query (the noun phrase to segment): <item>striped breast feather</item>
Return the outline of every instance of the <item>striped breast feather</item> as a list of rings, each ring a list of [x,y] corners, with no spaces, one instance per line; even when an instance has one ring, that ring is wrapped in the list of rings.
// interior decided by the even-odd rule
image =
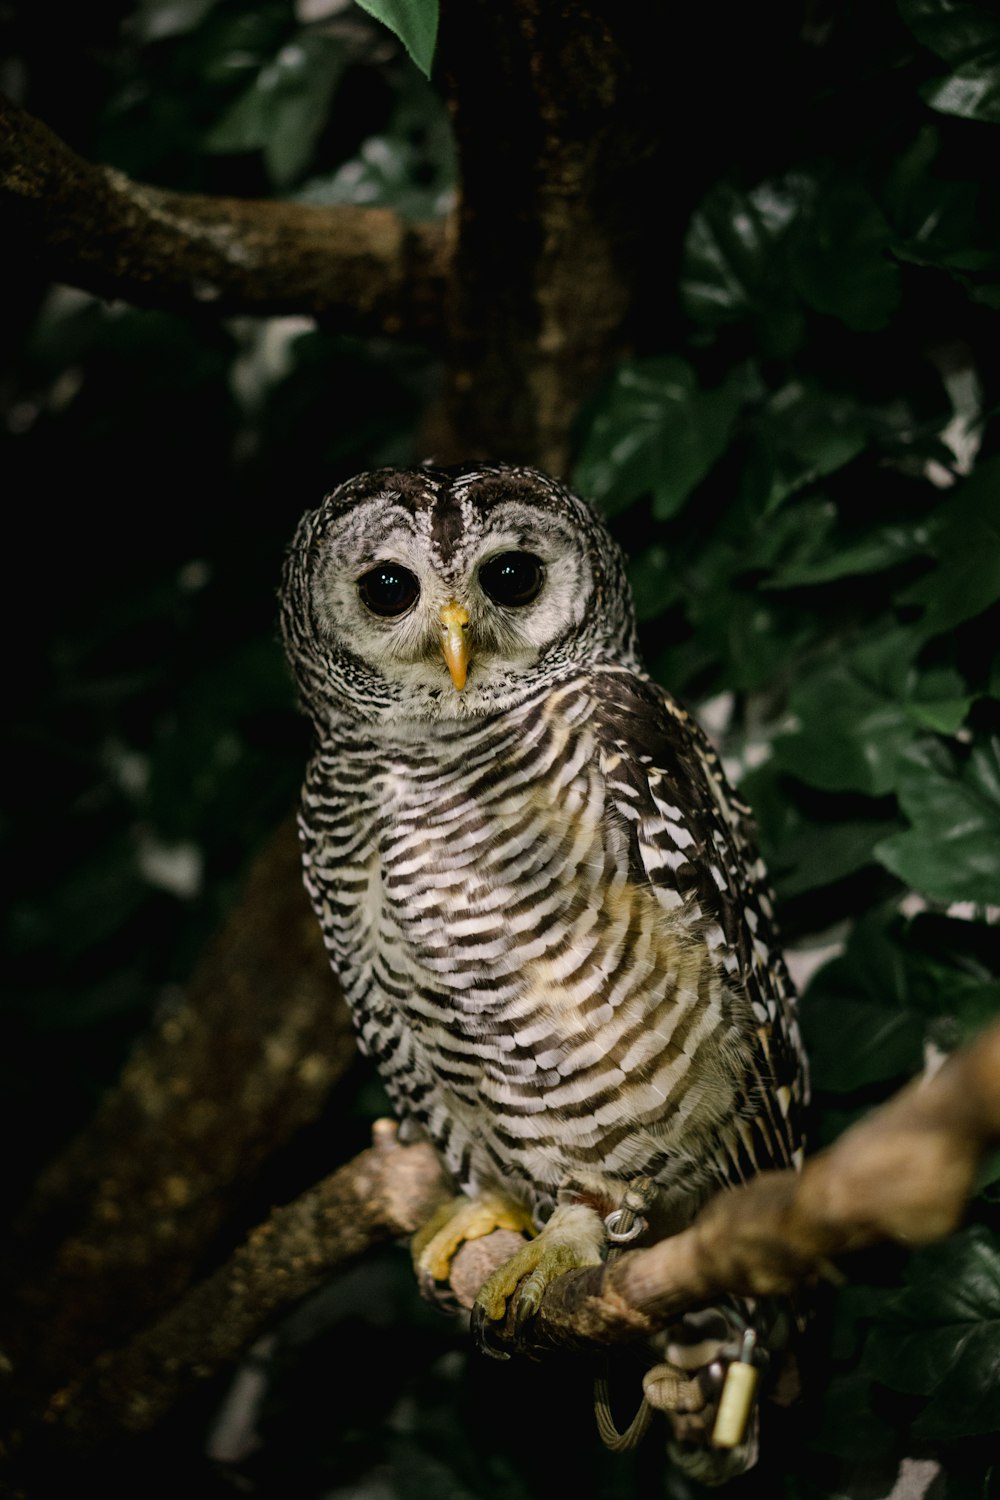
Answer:
[[[747,1000],[753,1020],[754,1077],[748,1078],[749,1118],[733,1123],[726,1174],[737,1181],[759,1170],[801,1159],[802,1111],[807,1095],[807,1075],[795,1013],[795,997],[775,929],[771,892],[756,848],[751,813],[729,786],[716,753],[697,724],[664,689],[623,669],[608,668],[594,674],[595,713],[592,725],[598,737],[602,765],[612,804],[630,829],[631,878],[652,887],[665,910],[693,923],[721,968],[729,989]]]

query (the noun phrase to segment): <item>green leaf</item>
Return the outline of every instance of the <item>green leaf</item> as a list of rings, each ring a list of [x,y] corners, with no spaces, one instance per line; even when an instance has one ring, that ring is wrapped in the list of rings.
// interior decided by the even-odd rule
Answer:
[[[880,637],[862,642],[850,651],[841,651],[793,689],[789,707],[799,727],[775,740],[775,761],[809,784],[833,792],[863,792],[868,796],[884,796],[895,788],[901,756],[916,734],[906,704],[906,673],[914,644],[905,630],[887,630]]]
[[[865,1369],[892,1389],[930,1398],[912,1426],[914,1434],[925,1438],[952,1439],[1000,1431],[1000,1247],[985,1229],[979,1225],[915,1253],[906,1267],[906,1287],[887,1309],[886,1321],[872,1331],[865,1352]]]
[[[859,870],[875,863],[874,847],[899,828],[898,820],[872,819],[840,819],[828,826],[802,819],[795,833],[781,842],[779,855],[775,855],[775,884],[780,900],[787,900],[843,879]]]
[[[797,588],[886,571],[926,551],[928,528],[920,523],[897,523],[878,529],[850,544],[840,547],[831,544],[830,536],[810,531],[804,534],[797,554],[781,565],[772,577],[762,581],[761,587],[776,590]]]
[[[362,9],[386,26],[399,38],[412,60],[424,75],[429,78],[436,44],[439,16],[439,0],[356,0]]]
[[[442,100],[417,72],[406,68],[398,86],[397,101],[385,131],[365,139],[356,155],[331,174],[309,180],[295,195],[298,200],[320,204],[351,203],[390,208],[413,222],[445,217],[453,205],[457,170],[453,134]]]
[[[928,551],[938,558],[939,567],[894,597],[899,604],[924,606],[920,629],[927,636],[938,635],[975,616],[1000,599],[1000,456],[981,462],[972,475],[946,497],[929,519]]]
[[[892,247],[896,256],[921,265],[940,266],[950,270],[983,271],[1000,264],[996,230],[997,208],[993,196],[982,184],[970,180],[950,181],[936,168],[941,149],[939,130],[927,126],[918,133],[909,149],[899,158],[885,184],[881,200],[897,238]]]
[[[994,1150],[981,1163],[976,1176],[976,1191],[981,1194],[990,1202],[1000,1202],[1000,1150]]]
[[[682,595],[670,552],[660,544],[648,548],[629,561],[629,579],[636,608],[637,617],[641,620],[655,618],[681,599]]]
[[[791,177],[785,180],[769,180],[745,193],[723,182],[714,187],[692,219],[685,242],[680,292],[685,310],[696,321],[710,325],[753,319],[765,354],[788,355],[799,345],[803,322],[790,291],[783,248],[788,233],[813,189],[809,178]]]
[[[851,1093],[874,1083],[916,1075],[923,1065],[923,1026],[920,1018],[905,1010],[846,995],[810,993],[801,1006],[801,1024],[814,1087],[822,1092]]]
[[[980,904],[1000,903],[1000,740],[994,739],[974,747],[962,766],[936,742],[920,742],[909,748],[899,778],[898,793],[901,806],[912,827],[883,841],[875,850],[877,859],[896,876],[930,898],[944,902],[969,901]]]
[[[947,77],[925,86],[921,92],[927,103],[942,113],[995,123],[1000,122],[1000,20],[995,7],[963,0],[898,0],[903,20],[921,43],[953,65],[953,70]]]
[[[776,392],[755,422],[755,441],[742,485],[742,497],[765,513],[774,509],[802,488],[846,465],[867,447],[867,432],[856,401],[793,381]]]
[[[132,27],[137,38],[146,43],[183,34],[196,28],[204,19],[215,4],[217,0],[140,0],[132,18]]]
[[[891,1453],[895,1435],[891,1426],[874,1410],[872,1396],[872,1379],[865,1371],[853,1371],[834,1375],[829,1380],[815,1431],[810,1433],[809,1447],[822,1453],[835,1455],[857,1464],[860,1460],[881,1458]]]
[[[827,819],[812,805],[816,799],[809,798],[808,812],[800,803],[772,758],[740,780],[740,791],[753,809],[758,828],[760,846],[780,903],[839,881],[875,863],[874,846],[901,827],[900,820],[881,817],[846,817],[838,810],[831,810]]]
[[[700,387],[692,367],[677,356],[634,361],[620,366],[594,418],[573,475],[577,487],[612,514],[646,493],[652,493],[654,513],[660,520],[674,515],[724,452],[744,398],[744,373],[735,370],[723,387],[708,391]]]
[[[269,176],[277,187],[286,187],[300,175],[306,167],[323,126],[344,65],[342,50],[331,38],[305,30],[284,45],[258,73],[249,89],[242,94],[205,138],[206,149],[213,152],[240,152],[262,149]]]
[[[911,661],[919,643],[908,630],[891,628],[846,650],[840,649],[810,675],[801,679],[791,693],[789,707],[797,728],[775,740],[775,762],[810,785],[833,791],[858,791],[870,796],[883,796],[896,789],[902,758],[923,725],[955,730],[965,720],[971,701],[958,674],[944,668],[921,674]]]
[[[823,186],[812,212],[797,237],[791,268],[793,282],[803,299],[816,310],[836,317],[854,331],[871,331],[884,328],[901,300],[899,268],[890,257],[891,229],[874,199],[856,180],[844,177]]]

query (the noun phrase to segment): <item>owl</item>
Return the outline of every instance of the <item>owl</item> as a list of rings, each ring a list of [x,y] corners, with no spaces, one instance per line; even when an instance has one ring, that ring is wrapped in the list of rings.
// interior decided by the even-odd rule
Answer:
[[[460,1242],[502,1224],[533,1236],[485,1285],[475,1311],[485,1339],[512,1299],[519,1318],[530,1317],[553,1275],[603,1258],[631,1186],[643,1183],[649,1208],[638,1227],[655,1239],[686,1226],[709,1195],[760,1171],[800,1162],[805,1073],[789,979],[775,936],[770,896],[748,818],[702,731],[642,666],[623,556],[595,512],[558,482],[525,466],[379,468],[342,485],[302,519],[286,559],[281,596],[281,632],[303,706],[316,730],[299,813],[304,879],[365,1053],[373,1059],[406,1130],[431,1139],[464,1195],[420,1239],[417,1256],[425,1277],[441,1282]],[[663,1354],[702,1416],[674,1415],[673,1451],[697,1477],[716,1483],[753,1461],[753,1434],[732,1453],[713,1452],[708,1410],[749,1323],[765,1355],[775,1319],[769,1308],[733,1302],[668,1329]]]

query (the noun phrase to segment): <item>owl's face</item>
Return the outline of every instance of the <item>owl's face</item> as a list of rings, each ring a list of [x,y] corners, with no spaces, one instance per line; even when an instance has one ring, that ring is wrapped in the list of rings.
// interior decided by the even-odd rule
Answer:
[[[286,646],[307,705],[318,722],[347,707],[365,719],[451,719],[494,712],[515,704],[566,667],[601,660],[634,662],[634,628],[620,552],[584,503],[535,470],[478,465],[458,470],[379,470],[346,483],[301,522],[286,567],[281,614]]]

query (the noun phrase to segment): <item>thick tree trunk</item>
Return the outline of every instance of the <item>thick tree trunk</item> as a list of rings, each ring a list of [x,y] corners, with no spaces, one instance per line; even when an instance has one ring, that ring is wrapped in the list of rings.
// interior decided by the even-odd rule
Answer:
[[[18,1229],[14,1253],[22,1260],[16,1296],[7,1300],[0,1345],[22,1392],[50,1390],[101,1351],[125,1338],[178,1295],[269,1157],[319,1115],[332,1089],[356,1057],[353,1032],[300,881],[298,839],[290,819],[254,863],[241,900],[197,970],[183,1001],[144,1038],[91,1124],[43,1176]]]
[[[569,7],[528,0],[499,6],[488,0],[445,0],[442,10],[439,77],[449,99],[460,156],[461,192],[449,299],[450,355],[447,392],[429,443],[441,456],[499,458],[536,464],[558,474],[567,471],[573,419],[601,376],[628,345],[631,318],[645,285],[639,270],[657,206],[640,182],[662,150],[652,56],[658,21],[646,6],[641,21],[611,0]]]

